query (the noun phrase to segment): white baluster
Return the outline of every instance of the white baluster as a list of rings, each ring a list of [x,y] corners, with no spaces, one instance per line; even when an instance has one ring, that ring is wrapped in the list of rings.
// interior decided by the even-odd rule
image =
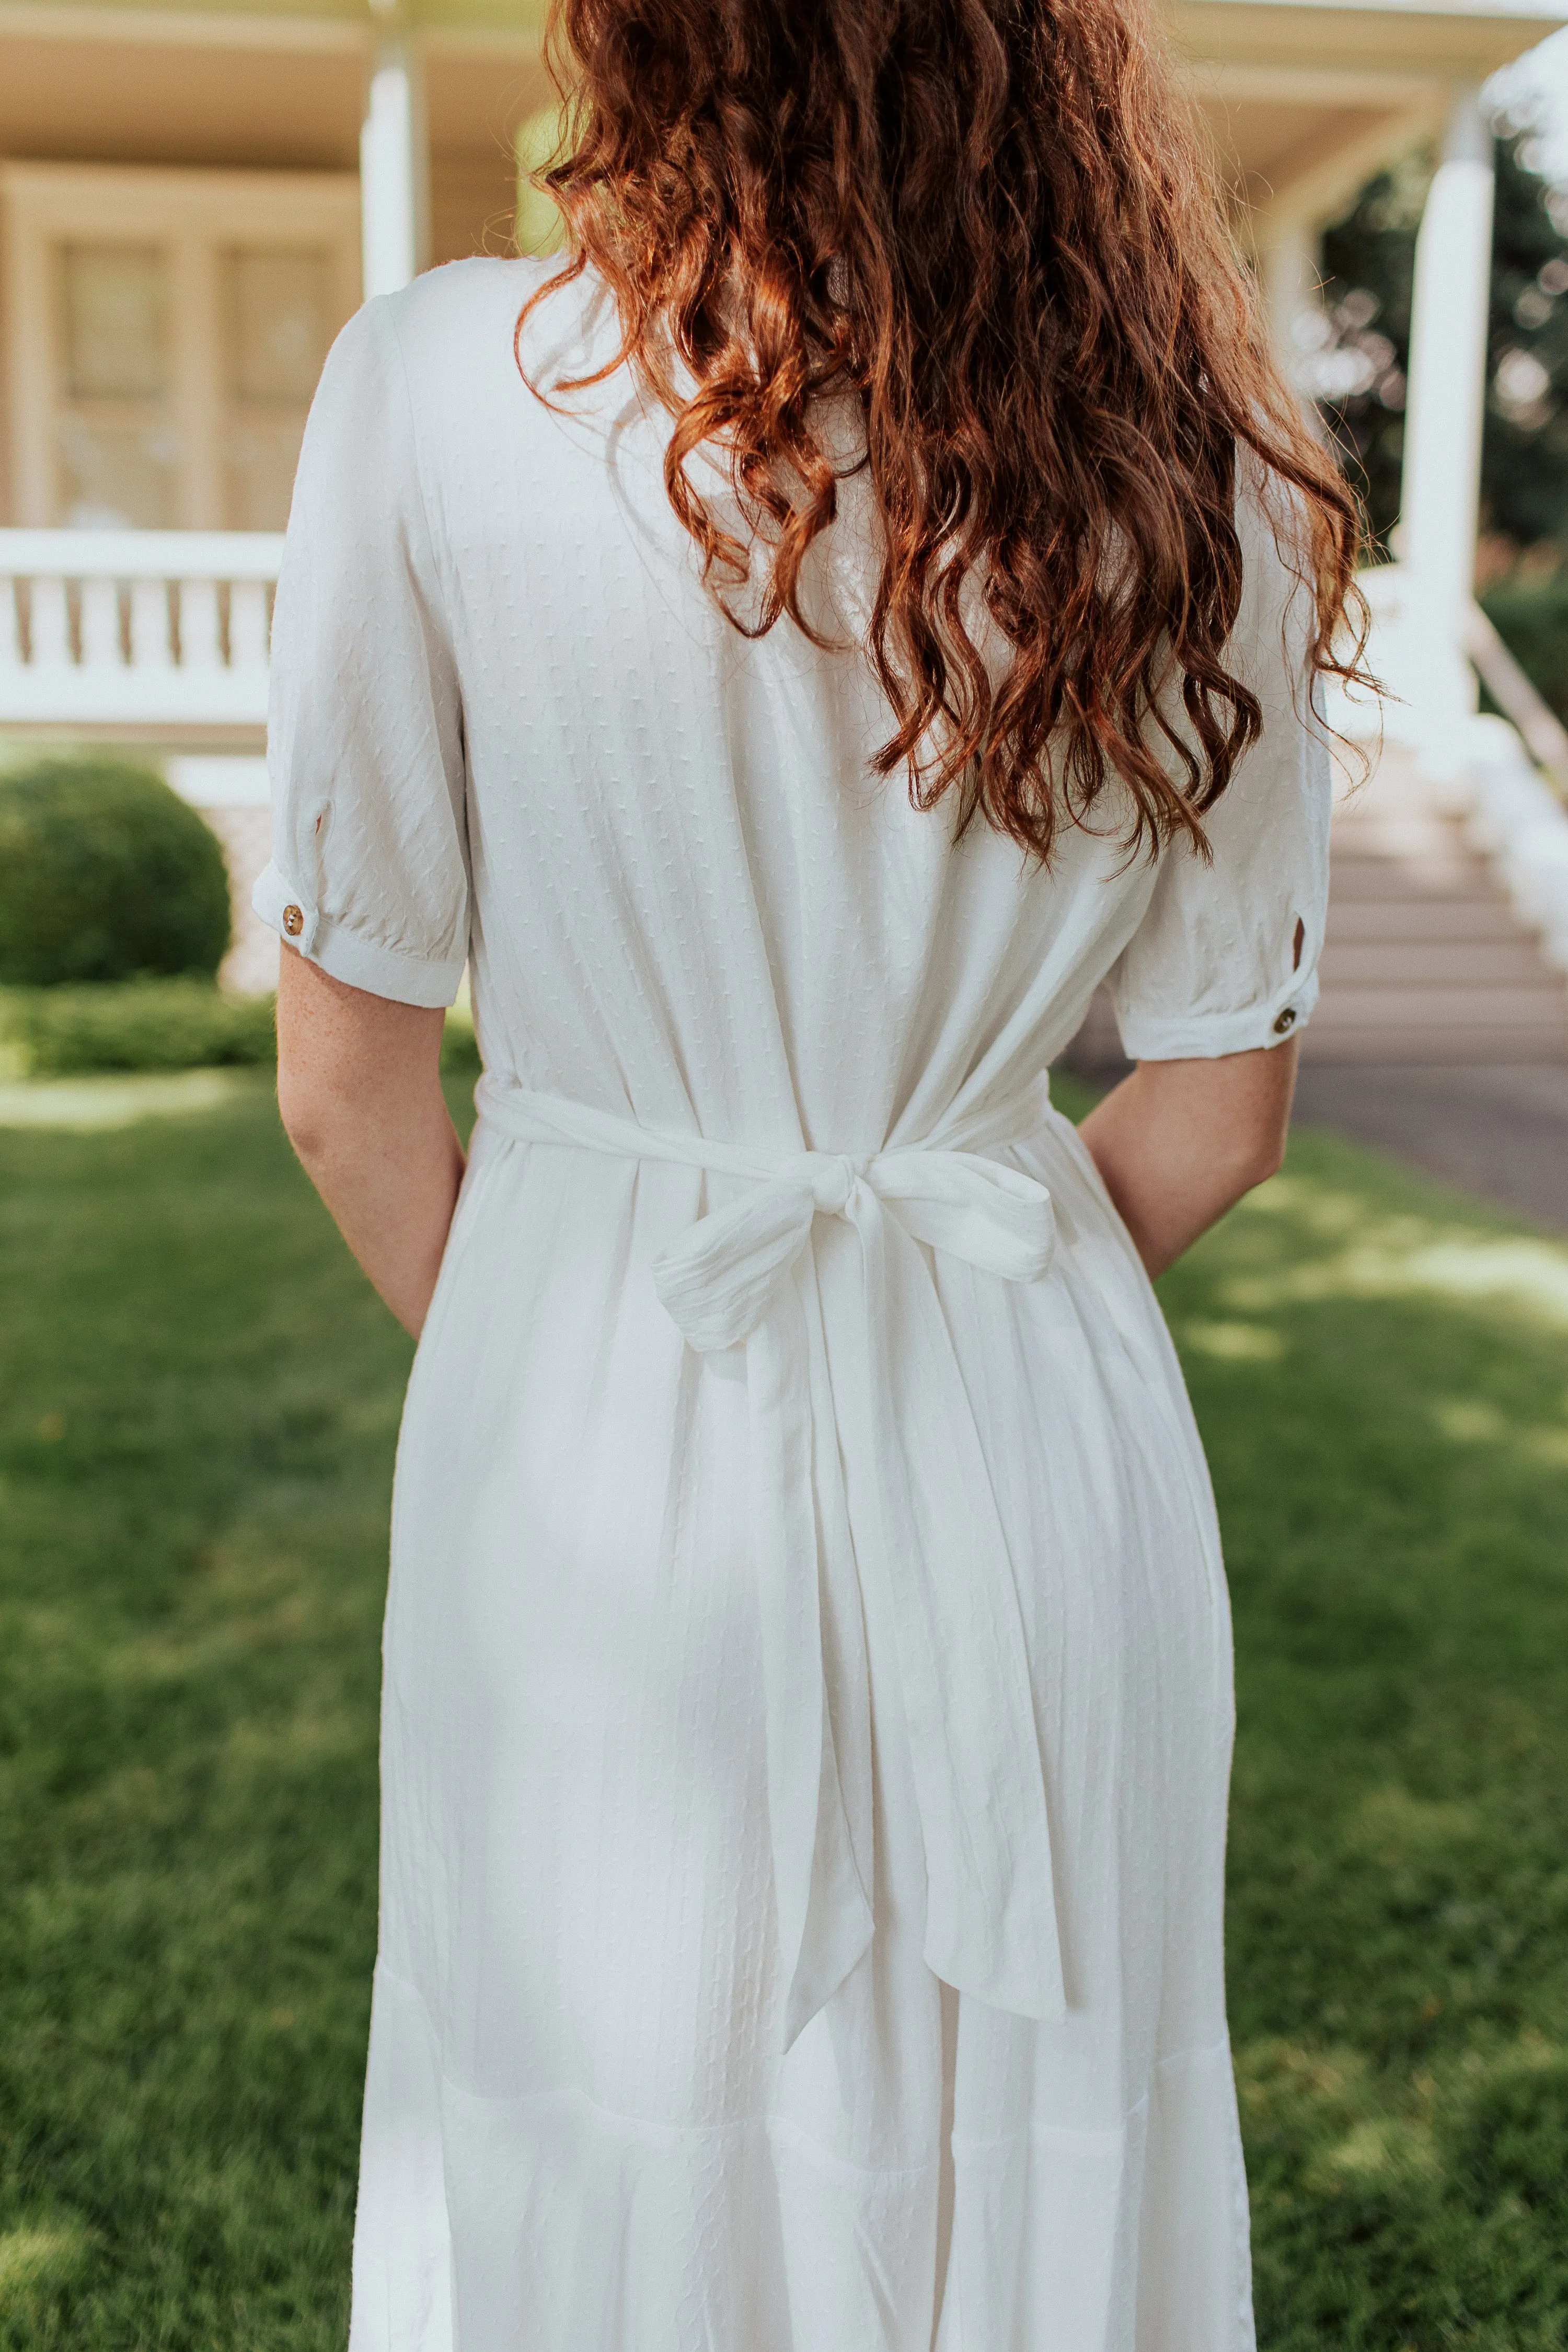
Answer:
[[[222,667],[223,658],[219,602],[217,583],[211,580],[184,580],[178,584],[180,660],[182,668],[208,670]]]
[[[266,583],[258,581],[233,582],[229,593],[229,642],[230,666],[235,669],[265,667],[268,660],[268,602]]]
[[[35,576],[31,583],[30,609],[30,644],[32,666],[37,668],[70,667],[72,657],[66,580],[57,576]]]
[[[132,665],[140,669],[169,667],[173,661],[168,588],[164,580],[133,580],[130,593],[130,636]]]
[[[83,666],[96,668],[120,667],[121,660],[121,616],[118,586],[114,580],[96,577],[83,580],[80,585],[80,643]]]
[[[8,575],[0,576],[0,670],[21,666],[23,659],[19,582]]]

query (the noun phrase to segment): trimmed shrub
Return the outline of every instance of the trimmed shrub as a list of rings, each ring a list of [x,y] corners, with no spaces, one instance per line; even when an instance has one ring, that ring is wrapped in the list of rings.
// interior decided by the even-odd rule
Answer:
[[[1479,600],[1512,655],[1561,720],[1568,725],[1568,572],[1565,569],[1538,583],[1500,583]]]
[[[28,1076],[65,1076],[96,1072],[170,1071],[202,1066],[270,1064],[276,1057],[273,999],[230,997],[207,982],[188,978],[143,977],[120,984],[68,985],[9,991],[0,997],[0,1037]]]
[[[121,983],[0,990],[0,1076],[50,1077],[115,1072],[158,1072],[205,1066],[269,1065],[276,1061],[275,999],[232,996],[198,979],[143,977]],[[482,1067],[471,1020],[461,1006],[448,1013],[442,1039],[441,1069],[448,1076],[477,1076]]]
[[[122,981],[138,974],[215,975],[230,939],[230,885],[221,845],[203,820],[154,772],[115,758],[84,756],[44,760],[0,776],[0,984],[26,987]]]

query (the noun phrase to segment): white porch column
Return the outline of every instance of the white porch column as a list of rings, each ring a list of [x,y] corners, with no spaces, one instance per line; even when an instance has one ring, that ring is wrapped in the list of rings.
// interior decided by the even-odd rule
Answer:
[[[1321,278],[1321,236],[1315,228],[1303,222],[1291,222],[1271,226],[1259,240],[1259,273],[1276,351],[1281,364],[1293,378],[1303,356],[1295,333],[1300,320],[1316,308]]]
[[[1491,135],[1476,89],[1467,87],[1454,95],[1442,159],[1426,202],[1416,244],[1402,494],[1400,555],[1406,575],[1397,686],[1412,706],[1395,722],[1440,754],[1476,704],[1475,680],[1459,645],[1473,587],[1486,371],[1494,185]]]
[[[407,40],[395,37],[384,41],[377,49],[361,133],[360,160],[363,289],[365,299],[408,284],[428,260],[428,149],[422,77],[417,57]]]

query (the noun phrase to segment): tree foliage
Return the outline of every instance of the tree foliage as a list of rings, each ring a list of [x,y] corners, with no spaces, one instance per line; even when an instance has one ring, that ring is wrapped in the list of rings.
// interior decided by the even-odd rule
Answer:
[[[1481,492],[1483,529],[1521,548],[1568,536],[1568,197],[1550,185],[1539,170],[1540,151],[1533,123],[1504,118],[1494,145],[1497,175]],[[1323,320],[1310,326],[1298,361],[1303,387],[1312,394],[1363,491],[1373,532],[1384,547],[1399,509],[1415,236],[1434,165],[1430,152],[1414,154],[1370,182],[1348,214],[1323,237]]]

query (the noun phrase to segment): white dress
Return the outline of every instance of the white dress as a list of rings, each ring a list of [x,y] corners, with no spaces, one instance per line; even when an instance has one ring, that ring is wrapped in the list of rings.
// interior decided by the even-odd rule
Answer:
[[[356,315],[328,362],[304,445],[277,604],[270,751],[278,830],[258,909],[342,982],[423,1006],[450,1002],[467,962],[487,1072],[469,1167],[410,1387],[399,1450],[384,1655],[382,1901],[354,2260],[352,2352],[1239,2352],[1252,2343],[1246,2198],[1224,2012],[1221,1892],[1232,1708],[1227,1606],[1210,1489],[1174,1354],[1132,1245],[1042,1076],[1107,974],[1133,1056],[1210,1056],[1278,1043],[1310,1013],[1325,899],[1329,764],[1303,698],[1297,605],[1257,500],[1244,506],[1249,587],[1235,646],[1266,706],[1266,732],[1211,819],[1214,860],[1127,861],[1115,840],[1068,829],[1048,873],[981,825],[963,838],[867,768],[889,718],[858,652],[816,650],[787,624],[749,644],[713,608],[662,488],[662,432],[623,373],[552,414],[518,373],[512,326],[542,265],[479,260],[444,268]],[[526,350],[547,383],[615,351],[605,299],[590,279],[544,307]],[[815,588],[852,633],[868,587],[875,530],[853,485]]]

